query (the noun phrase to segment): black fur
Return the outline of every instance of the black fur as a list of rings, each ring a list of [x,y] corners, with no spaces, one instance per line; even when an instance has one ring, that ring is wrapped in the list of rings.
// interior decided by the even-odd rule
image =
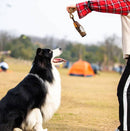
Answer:
[[[45,80],[51,82],[53,82],[53,76],[51,70],[52,69],[51,65],[52,51],[49,49],[42,49],[38,48],[36,54],[35,58],[33,62],[33,65],[30,71],[31,74],[28,75],[14,88],[8,91],[8,92],[4,98],[0,101],[0,131],[11,131],[16,127],[20,127],[20,126],[22,122],[25,118],[29,110],[30,111],[32,109],[37,107],[38,108],[44,103],[46,96],[47,92],[47,88],[45,86],[44,82]],[[39,78],[32,74],[35,74],[39,76],[39,77],[43,79],[41,81]]]
[[[49,49],[42,49],[38,48],[36,54],[36,56],[33,62],[33,67],[30,72],[31,73],[38,74],[39,76],[40,77],[44,80],[46,80],[50,82],[53,82],[52,67],[51,63],[51,59],[53,54],[52,54],[53,52]]]

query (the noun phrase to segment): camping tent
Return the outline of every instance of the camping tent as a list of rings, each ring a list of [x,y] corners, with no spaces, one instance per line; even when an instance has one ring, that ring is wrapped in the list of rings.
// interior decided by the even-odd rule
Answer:
[[[69,75],[76,76],[83,76],[87,77],[92,76],[94,75],[94,71],[93,70],[90,63],[87,62],[80,59],[81,60],[79,60],[73,64],[69,71]]]

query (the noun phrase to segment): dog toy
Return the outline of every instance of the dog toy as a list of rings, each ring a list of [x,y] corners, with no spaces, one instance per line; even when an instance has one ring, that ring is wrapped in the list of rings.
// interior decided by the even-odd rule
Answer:
[[[75,21],[74,16],[71,12],[70,15],[70,17],[73,21],[74,26],[79,33],[82,37],[86,36],[86,33],[83,27],[83,26],[80,25],[79,22]]]

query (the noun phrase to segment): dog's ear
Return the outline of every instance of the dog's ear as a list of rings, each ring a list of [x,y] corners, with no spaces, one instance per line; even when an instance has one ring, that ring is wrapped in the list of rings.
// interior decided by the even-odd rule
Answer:
[[[36,54],[41,56],[42,54],[42,49],[40,48],[38,48]]]

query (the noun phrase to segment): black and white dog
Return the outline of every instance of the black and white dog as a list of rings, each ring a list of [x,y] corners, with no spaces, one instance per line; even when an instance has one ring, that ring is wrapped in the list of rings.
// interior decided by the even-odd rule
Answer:
[[[65,60],[61,58],[55,58],[55,57],[60,55],[62,52],[61,48],[55,49],[56,50],[44,49],[38,48],[36,54],[32,67],[29,74],[14,88],[8,91],[7,95],[0,101],[0,131],[11,131],[15,130],[16,131],[22,129],[20,130],[29,131],[47,131],[47,129],[43,129],[42,127],[43,123],[47,121],[51,118],[58,108],[60,104],[61,90],[61,84],[60,77],[59,73],[54,64],[57,64],[65,62]]]

